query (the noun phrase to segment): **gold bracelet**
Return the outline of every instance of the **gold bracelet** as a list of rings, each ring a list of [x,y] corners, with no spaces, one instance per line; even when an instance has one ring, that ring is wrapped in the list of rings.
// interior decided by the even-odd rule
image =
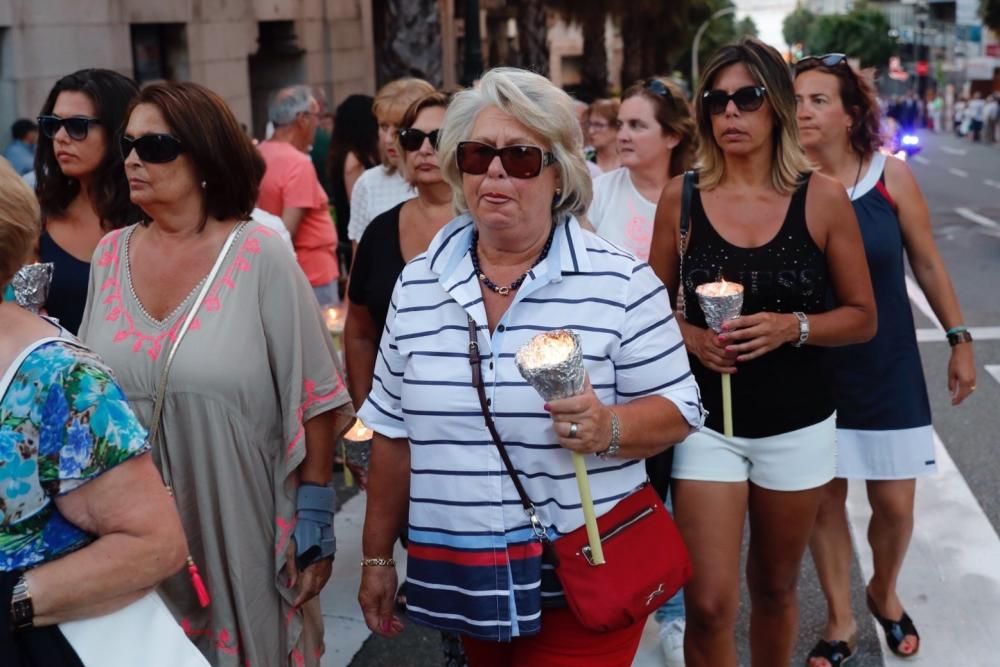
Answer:
[[[391,558],[362,558],[361,563],[362,567],[395,567],[396,564],[394,558],[390,557]]]

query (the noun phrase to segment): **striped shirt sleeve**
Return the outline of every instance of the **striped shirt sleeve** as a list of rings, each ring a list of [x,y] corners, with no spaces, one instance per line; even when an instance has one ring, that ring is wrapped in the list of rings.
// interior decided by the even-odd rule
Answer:
[[[701,402],[699,389],[691,371],[679,327],[671,311],[666,290],[649,266],[643,264],[636,267],[630,281],[626,299],[626,309],[621,343],[615,363],[618,402],[623,403],[645,396],[656,395],[664,397],[675,404],[687,422],[694,428],[701,428],[705,415]]]
[[[391,299],[374,371],[371,391],[358,415],[368,427],[388,438],[406,438],[408,433],[401,406],[401,395],[406,359],[399,353],[396,341],[398,320],[397,309],[402,290],[400,278],[396,284]]]

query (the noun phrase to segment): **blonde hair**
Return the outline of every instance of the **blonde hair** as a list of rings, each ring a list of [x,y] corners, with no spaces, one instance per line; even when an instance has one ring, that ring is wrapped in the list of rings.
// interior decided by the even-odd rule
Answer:
[[[0,202],[4,202],[0,209],[0,286],[6,285],[25,262],[35,247],[41,229],[39,204],[34,193],[9,164],[6,160],[0,159]]]
[[[703,95],[713,87],[715,80],[722,70],[736,64],[744,64],[756,84],[766,89],[765,97],[772,111],[774,123],[771,182],[775,190],[784,194],[792,193],[812,168],[798,140],[794,86],[789,67],[777,50],[755,38],[746,37],[736,43],[722,47],[713,56],[706,67],[696,97],[696,113],[700,138],[699,152],[699,187],[708,190],[717,186],[725,176],[725,158],[715,139],[710,116],[704,104]]]
[[[386,124],[398,126],[407,109],[417,100],[434,92],[434,87],[425,80],[414,78],[403,78],[392,81],[380,88],[375,97],[372,109],[379,125]],[[383,166],[390,175],[397,171],[396,167],[390,163],[385,155],[382,155]],[[393,142],[398,144],[398,139],[394,138]]]
[[[482,78],[478,88],[462,91],[454,97],[447,111],[439,139],[438,157],[444,179],[452,186],[456,209],[461,212],[469,211],[462,187],[462,175],[458,168],[456,155],[458,142],[469,139],[472,128],[480,112],[489,107],[496,107],[542,138],[555,157],[555,166],[560,172],[562,190],[552,207],[555,218],[565,213],[574,215],[582,224],[586,224],[585,214],[592,200],[592,182],[582,153],[583,139],[571,97],[544,77],[522,69],[503,67],[490,70]]]

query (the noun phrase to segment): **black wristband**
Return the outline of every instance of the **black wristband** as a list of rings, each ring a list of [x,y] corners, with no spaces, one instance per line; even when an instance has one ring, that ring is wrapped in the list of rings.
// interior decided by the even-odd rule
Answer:
[[[971,333],[967,329],[953,333],[947,334],[947,339],[951,347],[964,343],[970,343],[973,339]]]

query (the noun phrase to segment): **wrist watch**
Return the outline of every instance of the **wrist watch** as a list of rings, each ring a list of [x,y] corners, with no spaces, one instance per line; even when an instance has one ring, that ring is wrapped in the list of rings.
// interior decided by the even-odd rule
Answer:
[[[809,339],[810,331],[809,320],[805,313],[797,311],[792,314],[797,318],[799,325],[799,333],[797,341],[790,344],[794,347],[800,347]]]
[[[611,412],[611,437],[609,445],[604,451],[595,453],[597,457],[603,460],[615,457],[619,452],[621,445],[621,431],[619,418],[613,410]]]
[[[22,574],[13,588],[10,611],[12,624],[15,630],[23,630],[33,628],[33,618],[34,614],[33,605],[29,589],[24,575]]]

